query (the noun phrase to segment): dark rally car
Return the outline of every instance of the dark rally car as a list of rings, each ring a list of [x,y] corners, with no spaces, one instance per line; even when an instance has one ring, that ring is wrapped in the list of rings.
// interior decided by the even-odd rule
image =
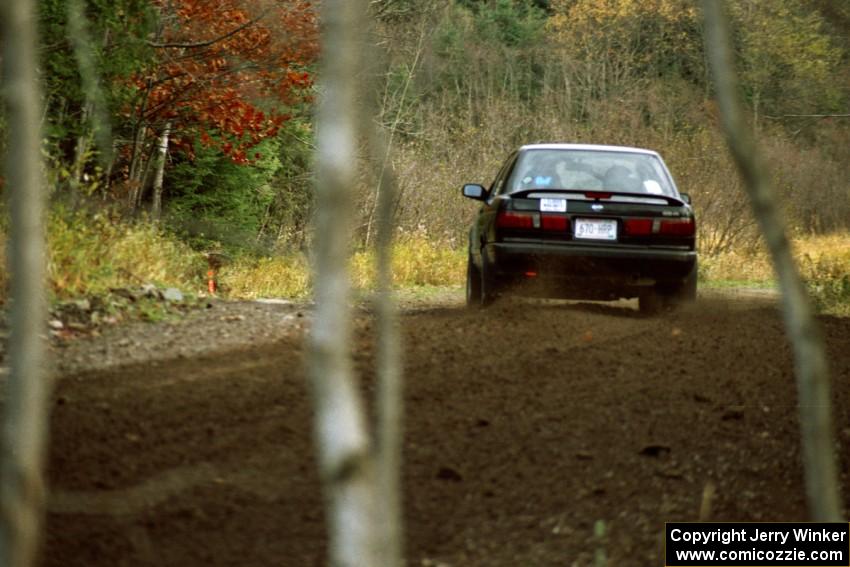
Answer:
[[[486,306],[501,294],[511,292],[532,296],[571,299],[611,300],[638,297],[640,311],[651,313],[666,305],[696,298],[697,281],[696,223],[689,197],[679,192],[662,158],[655,151],[625,147],[570,144],[537,144],[524,146],[511,154],[488,189],[476,183],[463,186],[463,196],[483,202],[470,231],[467,282],[467,303],[471,306]]]

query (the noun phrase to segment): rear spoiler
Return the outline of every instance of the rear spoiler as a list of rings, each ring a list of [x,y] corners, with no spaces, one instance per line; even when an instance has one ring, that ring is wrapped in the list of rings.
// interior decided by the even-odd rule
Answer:
[[[554,195],[579,195],[583,197],[587,200],[606,200],[616,196],[640,199],[652,199],[665,201],[672,206],[688,206],[684,200],[666,195],[643,193],[592,190],[543,188],[536,189],[532,188],[511,193],[506,196],[513,198],[528,198],[532,194],[548,193]]]

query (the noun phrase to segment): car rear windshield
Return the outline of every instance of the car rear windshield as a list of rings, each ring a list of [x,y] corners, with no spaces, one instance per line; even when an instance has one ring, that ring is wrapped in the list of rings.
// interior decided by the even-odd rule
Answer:
[[[506,194],[533,189],[555,189],[624,192],[642,195],[662,195],[674,197],[678,196],[663,162],[653,154],[617,151],[551,149],[533,149],[521,153],[509,181],[505,184]]]

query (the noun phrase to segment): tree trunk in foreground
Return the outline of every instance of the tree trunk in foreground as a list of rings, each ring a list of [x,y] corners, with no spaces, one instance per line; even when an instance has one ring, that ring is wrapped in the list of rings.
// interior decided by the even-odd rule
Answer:
[[[0,35],[3,39],[4,78],[2,84],[10,140],[6,168],[11,218],[9,267],[11,275],[11,334],[9,348],[9,373],[3,410],[2,464],[0,468],[0,565],[7,567],[28,567],[35,564],[41,537],[45,501],[44,466],[47,441],[47,399],[49,390],[45,359],[46,307],[44,296],[44,232],[43,221],[44,191],[40,157],[39,108],[40,95],[36,79],[36,35],[34,3],[30,0],[3,0],[0,4]]]
[[[329,563],[333,566],[379,566],[379,560],[374,459],[368,436],[362,402],[355,386],[349,352],[351,331],[349,309],[350,287],[347,267],[352,230],[352,190],[355,182],[356,134],[356,79],[360,46],[356,43],[358,19],[366,9],[359,0],[326,0],[320,4],[324,24],[321,93],[317,125],[317,158],[315,273],[315,316],[310,337],[309,372],[315,409],[314,426],[321,476],[324,486],[326,513],[329,535]]]
[[[829,376],[822,338],[812,312],[808,296],[792,256],[784,222],[770,178],[758,152],[754,138],[743,118],[739,105],[727,17],[723,12],[723,3],[718,0],[703,0],[707,54],[714,76],[722,123],[729,147],[747,189],[753,210],[769,249],[782,293],[782,302],[786,330],[793,347],[799,402],[806,491],[812,521],[841,521],[841,502],[838,488],[831,421]]]

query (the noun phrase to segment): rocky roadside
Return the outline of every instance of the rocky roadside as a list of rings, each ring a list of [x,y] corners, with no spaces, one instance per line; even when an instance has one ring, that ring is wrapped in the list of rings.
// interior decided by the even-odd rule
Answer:
[[[208,300],[203,307],[188,312],[180,318],[156,322],[132,321],[109,327],[89,335],[65,340],[53,340],[52,344],[57,374],[62,375],[129,364],[200,356],[211,352],[235,349],[245,346],[274,342],[302,331],[309,314],[309,305],[287,301],[264,302]]]
[[[309,323],[312,306],[307,300],[265,299],[245,301],[235,301],[212,298],[186,298],[173,289],[158,289],[148,286],[133,290],[120,290],[110,298],[82,299],[62,303],[52,308],[49,323],[50,346],[57,376],[130,364],[200,356],[216,351],[225,351],[251,345],[266,344],[300,335]],[[397,302],[403,312],[459,306],[463,298],[460,288],[407,289],[398,293]],[[5,357],[8,329],[4,311],[0,313],[0,374],[5,374]],[[368,310],[371,297],[364,295],[357,298],[357,310]],[[117,307],[109,302],[120,303]]]

